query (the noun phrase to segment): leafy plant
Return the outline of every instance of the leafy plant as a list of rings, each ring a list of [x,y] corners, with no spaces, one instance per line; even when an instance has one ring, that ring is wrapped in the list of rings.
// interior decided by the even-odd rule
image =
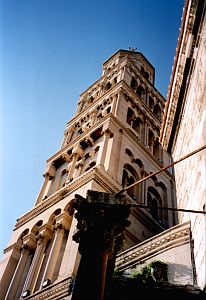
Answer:
[[[135,278],[139,281],[137,282],[150,283],[164,283],[168,282],[168,268],[167,264],[163,262],[158,260],[159,261],[154,261],[150,263],[143,268],[138,272],[134,272],[131,276],[133,278]]]

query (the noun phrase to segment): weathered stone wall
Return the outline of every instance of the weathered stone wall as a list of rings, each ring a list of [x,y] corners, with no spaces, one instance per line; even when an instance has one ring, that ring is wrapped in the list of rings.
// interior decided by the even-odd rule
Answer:
[[[184,104],[183,114],[180,120],[179,127],[179,131],[177,132],[175,145],[172,152],[174,160],[206,144],[206,60],[206,18],[204,18],[203,26],[200,37],[199,47],[195,49],[195,65],[190,78],[189,87],[185,96],[186,100]],[[178,206],[181,208],[187,208],[197,210],[204,210],[206,203],[206,150],[203,151],[189,158],[175,166],[175,171],[177,195]],[[179,219],[181,223],[191,219],[192,236],[194,239],[194,255],[196,266],[198,285],[203,288],[206,281],[206,218],[204,214],[186,213],[179,213]]]

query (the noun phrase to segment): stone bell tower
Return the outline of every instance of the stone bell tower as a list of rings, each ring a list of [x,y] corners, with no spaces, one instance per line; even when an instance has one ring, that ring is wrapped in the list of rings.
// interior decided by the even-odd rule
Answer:
[[[163,114],[165,100],[154,86],[155,71],[153,67],[141,53],[132,51],[119,50],[103,63],[103,74],[98,80],[80,95],[76,114],[68,123],[65,130],[63,142],[58,152],[48,159],[46,169],[44,173],[44,182],[33,208],[17,220],[10,242],[4,252],[4,256],[1,262],[1,295],[5,300],[28,299],[70,299],[80,259],[78,245],[73,239],[76,228],[77,221],[74,217],[73,201],[76,193],[85,198],[88,190],[114,194],[139,179],[169,164],[170,158],[159,143],[159,136]],[[174,192],[174,177],[168,170],[140,185],[129,189],[126,195],[127,201],[134,204],[145,204],[148,208],[133,208],[129,218],[131,224],[125,231],[125,238],[123,249],[131,247],[174,225],[176,221],[175,213],[157,209],[158,206],[173,207],[175,203]]]

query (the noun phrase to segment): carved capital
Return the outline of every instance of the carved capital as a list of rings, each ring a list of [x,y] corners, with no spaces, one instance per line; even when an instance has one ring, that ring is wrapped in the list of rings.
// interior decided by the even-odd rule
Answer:
[[[93,146],[95,142],[94,141],[90,136],[86,136],[85,142],[89,143],[91,147],[92,146]]]
[[[57,216],[56,219],[56,224],[54,226],[55,228],[53,229],[63,229],[68,230],[70,227],[72,219],[71,216],[70,217],[67,213],[63,212],[62,214]]]
[[[47,165],[46,169],[43,175],[45,177],[49,176],[50,179],[54,178],[56,171],[56,169],[53,164],[48,164],[50,165]]]
[[[82,146],[78,145],[75,147],[74,148],[72,152],[72,155],[77,157],[81,157],[82,156],[84,151],[81,147]]]
[[[131,224],[127,219],[129,215],[131,206],[132,205],[126,204],[125,199],[120,196],[110,195],[106,193],[98,192],[89,190],[87,193],[87,199],[84,198],[79,195],[75,195],[75,199],[73,203],[73,208],[77,210],[75,216],[78,221],[77,227],[77,231],[74,235],[73,238],[79,245],[80,254],[86,251],[95,244],[95,247],[100,251],[112,252],[123,240],[123,232],[125,228]]]
[[[113,137],[113,134],[109,128],[103,128],[102,130],[102,134],[108,137],[109,138]]]
[[[66,162],[70,163],[68,162],[72,162],[70,161],[72,160],[70,155],[66,152],[62,154],[62,157]]]
[[[33,233],[31,233],[23,237],[23,246],[22,244],[23,249],[26,249],[27,247],[31,250],[35,250],[37,244],[36,237]]]

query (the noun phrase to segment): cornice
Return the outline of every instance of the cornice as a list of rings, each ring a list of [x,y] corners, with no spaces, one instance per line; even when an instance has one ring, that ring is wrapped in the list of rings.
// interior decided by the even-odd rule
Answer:
[[[99,166],[100,167],[95,167],[80,176],[72,182],[67,184],[66,185],[66,186],[62,188],[32,209],[24,215],[18,219],[17,220],[17,224],[16,222],[15,229],[16,229],[20,227],[43,212],[63,199],[68,196],[76,190],[80,188],[89,182],[89,181],[94,180],[101,186],[105,189],[106,192],[114,193],[119,191],[122,187],[113,179]]]
[[[181,224],[175,226],[135,246],[119,254],[116,259],[116,267],[121,270],[128,268],[140,263],[147,259],[164,251],[164,252],[175,246],[183,244],[190,241],[190,222],[188,222]]]
[[[177,45],[173,68],[168,91],[168,98],[165,109],[161,131],[160,138],[163,148],[167,150],[169,143],[170,137],[175,116],[177,108],[180,90],[183,80],[185,64],[187,58],[190,57],[191,53],[187,53],[187,49],[189,36],[192,32],[193,27],[197,8],[197,0],[187,0],[184,7],[181,25],[180,28],[180,32]]]
[[[161,122],[162,123],[161,119],[156,116],[149,108],[147,104],[146,104],[144,100],[143,100],[139,97],[136,94],[133,90],[127,83],[123,81],[122,84],[121,88],[125,90],[129,95],[130,97],[135,99],[135,101],[141,105],[140,109],[145,116],[149,118],[149,116],[158,124],[156,125],[160,130],[161,126]]]
[[[124,133],[125,133],[131,142],[136,147],[138,146],[144,153],[147,158],[151,161],[152,161],[153,165],[157,167],[157,169],[160,168],[164,167],[163,166],[151,153],[139,140],[135,135],[135,134],[130,131],[126,126],[127,123],[126,122],[124,123],[119,120],[119,119],[112,115],[111,114],[111,119],[118,128],[118,129],[122,129]],[[174,181],[174,176],[168,171],[166,170],[163,172],[162,173],[167,175],[168,176]],[[113,130],[113,127],[110,128]],[[112,122],[111,125],[109,126],[112,126]]]
[[[33,300],[41,300],[60,299],[64,299],[62,298],[71,295],[72,290],[72,286],[73,280],[72,282],[72,277],[67,277],[67,278],[62,280],[47,287],[36,292],[32,295],[26,298],[26,299]]]
[[[161,99],[161,103],[164,105],[166,101],[165,97],[158,91],[154,84],[152,84],[149,80],[144,77],[139,69],[130,61],[129,62],[127,66],[130,68],[131,68],[135,75],[141,77],[141,79],[144,83],[145,85],[149,86],[150,89],[154,90],[154,94],[156,97]]]
[[[84,140],[86,137],[92,133],[97,129],[103,125],[109,119],[110,115],[110,113],[99,120],[91,127],[85,132],[78,136],[67,145],[66,146],[62,148],[58,151],[52,156],[47,160],[47,163],[49,163],[58,158],[65,152],[72,148],[77,144]]]

